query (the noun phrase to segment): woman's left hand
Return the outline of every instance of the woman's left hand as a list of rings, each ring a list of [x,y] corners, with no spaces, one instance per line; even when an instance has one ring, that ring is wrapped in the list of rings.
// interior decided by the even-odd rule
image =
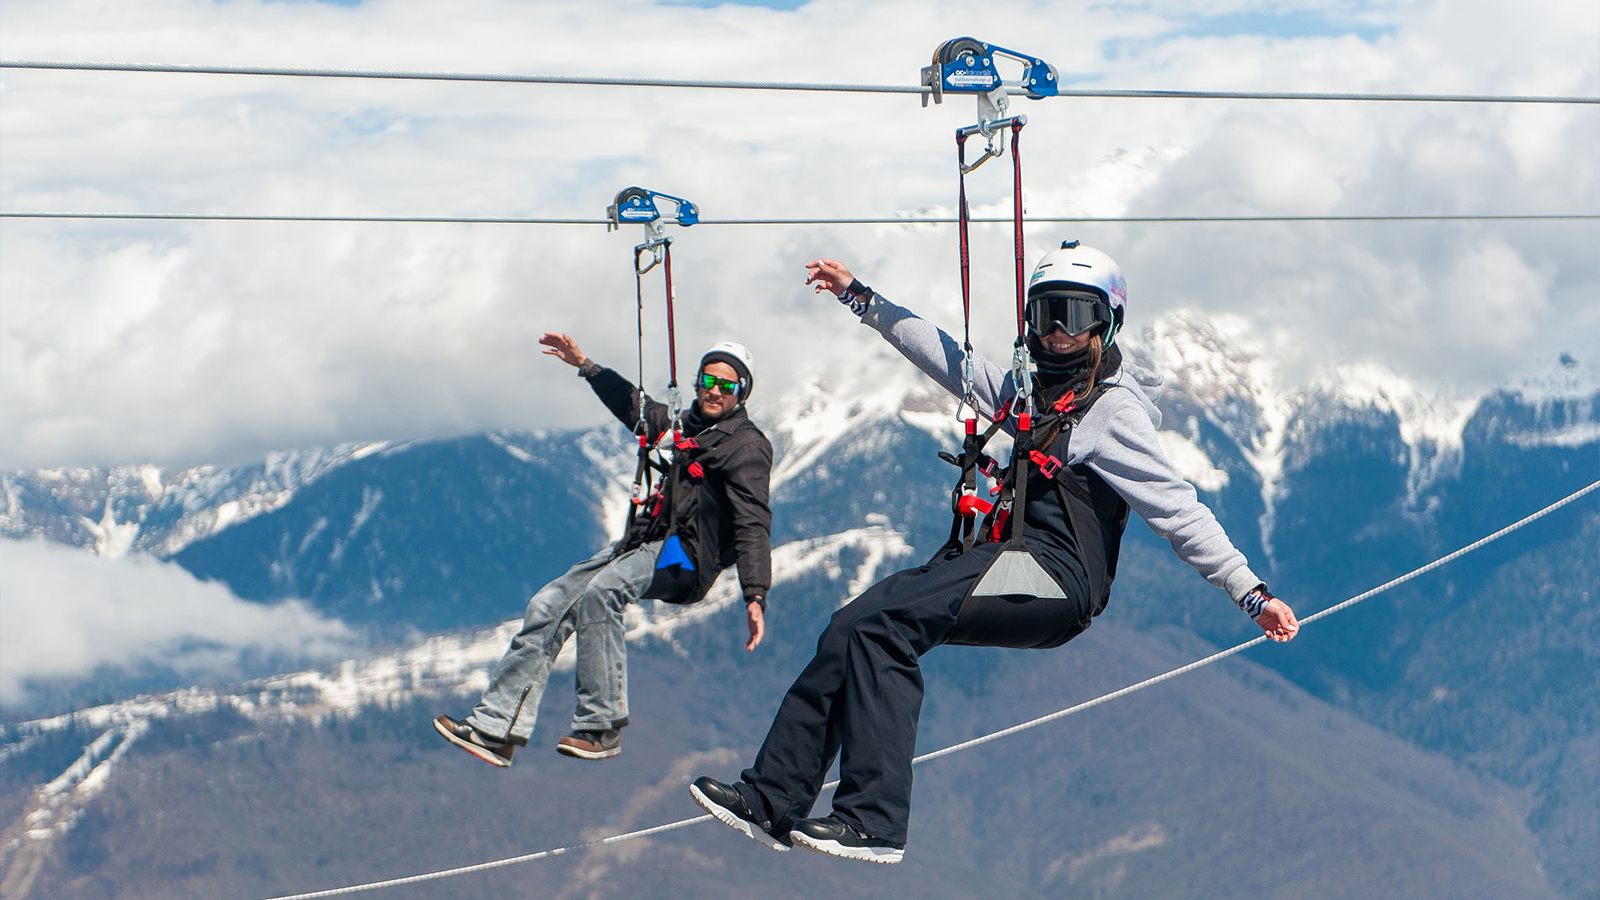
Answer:
[[[1298,632],[1299,624],[1291,608],[1279,598],[1272,598],[1255,620],[1269,638],[1277,642],[1286,642],[1293,639]]]

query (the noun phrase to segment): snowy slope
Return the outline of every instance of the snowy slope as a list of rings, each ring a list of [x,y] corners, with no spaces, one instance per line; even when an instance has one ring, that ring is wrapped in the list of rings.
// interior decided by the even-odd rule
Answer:
[[[117,557],[134,550],[166,558],[231,526],[283,507],[299,489],[347,463],[386,450],[388,443],[358,444],[271,453],[261,463],[231,469],[207,465],[172,473],[151,465],[132,464],[109,468],[61,468],[0,475],[0,536],[11,538],[38,537],[89,548],[102,556]]]

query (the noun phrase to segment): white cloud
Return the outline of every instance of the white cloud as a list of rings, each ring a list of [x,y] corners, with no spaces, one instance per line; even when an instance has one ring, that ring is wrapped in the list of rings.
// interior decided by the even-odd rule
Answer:
[[[595,422],[603,415],[569,371],[536,353],[541,330],[570,331],[595,358],[633,371],[632,229],[417,225],[7,222],[0,223],[0,410],[6,435],[0,465],[232,462],[285,446]],[[599,216],[618,188],[638,183],[696,200],[706,218],[863,216],[954,205],[953,128],[975,117],[967,97],[923,110],[914,97],[25,71],[0,72],[0,207],[10,210],[179,211],[392,215]],[[988,4],[980,17],[935,15],[911,0],[816,0],[792,12],[747,7],[389,0],[347,8],[315,4],[132,1],[116,4],[4,1],[7,58],[911,84],[939,42],[965,32],[1038,55],[1091,86],[1193,89],[1600,94],[1599,28],[1590,1],[1525,5],[1499,0],[1326,4],[1327,21],[1363,21],[1373,36],[1206,35],[1197,20],[1275,15],[1273,3]],[[1593,108],[1475,105],[1021,100],[1028,208],[1036,215],[1594,212],[1600,209],[1600,117]],[[1490,389],[1522,360],[1562,350],[1600,360],[1600,224],[1042,225],[1029,230],[1030,256],[1069,234],[1109,250],[1127,269],[1135,319],[1180,308],[1248,317],[1286,360],[1307,369],[1381,361],[1418,384]],[[821,253],[844,258],[875,287],[952,327],[960,323],[953,228],[707,226],[681,232],[675,247],[680,357],[730,336],[758,354],[759,407],[808,374],[863,351],[874,339],[800,288],[802,262]],[[976,338],[1002,354],[1011,287],[1009,229],[975,228]],[[980,168],[968,182],[974,202],[1002,214],[1009,208],[1009,160]],[[658,281],[647,287],[650,386],[664,382]]]
[[[111,560],[45,541],[0,541],[0,706],[24,699],[29,681],[69,680],[87,675],[102,667],[133,668],[152,663],[187,675],[231,673],[243,653],[282,654],[297,659],[326,657],[351,649],[354,634],[340,621],[323,618],[298,600],[268,606],[242,601],[220,583],[199,581],[177,565],[138,555]]]

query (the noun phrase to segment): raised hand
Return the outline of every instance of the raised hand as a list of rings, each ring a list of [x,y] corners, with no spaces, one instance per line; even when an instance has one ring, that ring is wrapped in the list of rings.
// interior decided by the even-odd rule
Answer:
[[[854,277],[848,268],[840,261],[822,258],[806,263],[808,274],[805,284],[814,286],[814,290],[819,293],[825,289],[837,296],[843,295],[853,282]]]
[[[555,356],[570,365],[576,367],[581,367],[587,358],[582,352],[576,342],[564,333],[544,333],[539,340],[540,344],[545,345],[544,354]]]

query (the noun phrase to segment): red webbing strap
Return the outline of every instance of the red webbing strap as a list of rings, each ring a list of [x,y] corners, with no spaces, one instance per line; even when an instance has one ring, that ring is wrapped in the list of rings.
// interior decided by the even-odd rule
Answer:
[[[958,228],[964,327],[964,350],[970,359],[973,350],[970,340],[970,282],[969,211],[965,187],[965,141],[969,135],[958,131],[956,135],[958,150],[958,168],[960,183],[958,206]]]
[[[1014,232],[1018,337],[1019,345],[1026,341],[1026,281],[1024,247],[1022,177],[1019,141],[1023,123],[1019,120],[1012,122],[1012,150],[1014,174]],[[1029,451],[1033,450],[1032,422],[1031,409],[1022,409],[1019,416],[1012,467],[1015,474],[1014,498],[1015,524],[1012,530],[1012,540],[1020,544],[1025,529]]]
[[[677,377],[675,347],[675,334],[673,310],[673,286],[671,270],[670,239],[663,247],[663,259],[665,282],[666,312],[669,353],[669,384],[672,388],[677,386]]]
[[[1019,141],[1023,123],[1015,120],[1012,124],[1012,153],[1014,168],[1014,237],[1018,333],[1019,339],[1025,339],[1025,315],[1026,283],[1024,245],[1023,216],[1022,172]]]

